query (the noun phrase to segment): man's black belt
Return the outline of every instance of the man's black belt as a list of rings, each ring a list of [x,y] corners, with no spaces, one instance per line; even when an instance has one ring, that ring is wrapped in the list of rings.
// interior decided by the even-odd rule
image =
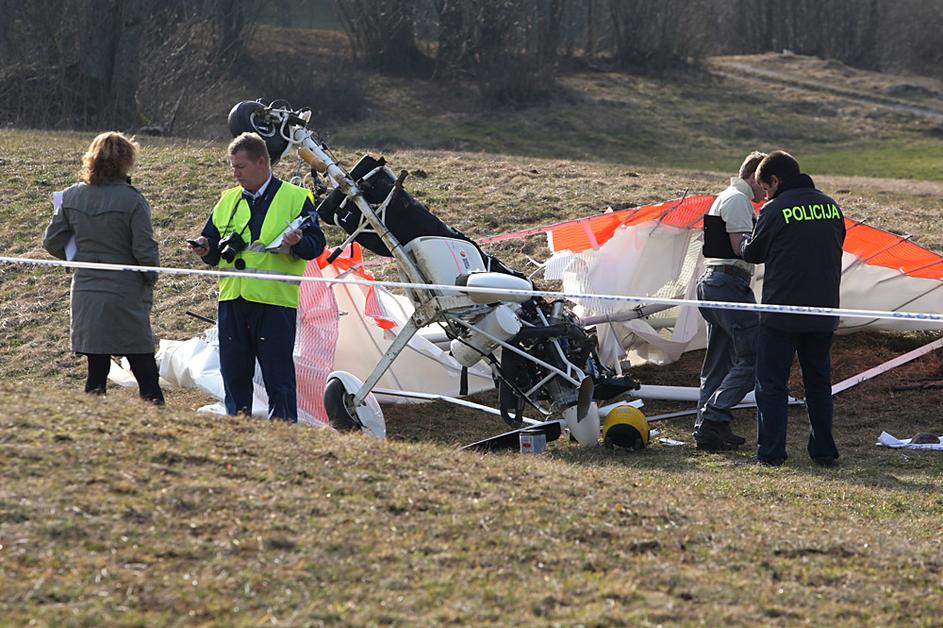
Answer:
[[[709,272],[720,272],[740,278],[750,283],[752,277],[751,273],[740,267],[732,265],[710,265],[705,269]]]

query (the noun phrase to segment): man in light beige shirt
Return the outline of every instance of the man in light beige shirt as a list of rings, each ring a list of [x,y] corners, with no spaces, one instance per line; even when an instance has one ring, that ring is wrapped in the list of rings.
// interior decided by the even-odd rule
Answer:
[[[731,430],[732,410],[755,385],[755,342],[759,316],[754,312],[708,308],[699,308],[707,326],[708,343],[702,367],[699,404],[694,436],[699,449],[718,451],[734,449],[746,442]],[[766,154],[755,151],[746,156],[737,177],[731,178],[730,186],[718,195],[707,215],[721,218],[733,252],[739,252],[742,239],[753,230],[755,212],[753,204],[763,198],[763,191],[755,179],[755,170]],[[733,253],[732,257],[709,257],[705,259],[705,273],[698,279],[697,292],[699,300],[756,303],[751,284],[754,265],[744,261]]]

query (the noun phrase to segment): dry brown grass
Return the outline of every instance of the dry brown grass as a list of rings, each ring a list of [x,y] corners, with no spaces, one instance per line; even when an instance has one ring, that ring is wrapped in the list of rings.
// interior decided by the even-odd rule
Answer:
[[[783,81],[790,81],[808,86],[821,91],[873,100],[878,103],[901,103],[924,104],[930,107],[938,107],[943,96],[943,82],[931,77],[867,71],[848,66],[838,60],[799,55],[787,55],[775,53],[715,57],[708,60],[707,65],[720,71],[736,69],[749,76],[760,77],[778,77]]]
[[[11,623],[205,623],[607,623],[906,622],[935,617],[939,611],[941,483],[939,458],[929,454],[869,450],[847,454],[843,469],[822,471],[801,460],[776,470],[733,467],[729,456],[700,454],[688,448],[656,448],[633,456],[561,445],[541,458],[463,453],[436,443],[378,442],[358,437],[245,420],[200,416],[177,406],[155,410],[122,391],[100,400],[43,386],[29,391],[6,383],[0,389],[0,402],[8,409],[0,421],[0,467],[5,481],[0,493],[0,613]]]
[[[619,209],[683,195],[715,192],[727,181],[724,173],[662,169],[650,167],[441,151],[403,150],[386,153],[391,163],[415,173],[408,181],[409,188],[448,223],[475,238],[590,214],[611,207]],[[134,180],[152,204],[156,235],[160,243],[163,263],[170,266],[200,266],[187,250],[184,239],[199,230],[220,189],[230,184],[223,164],[223,142],[199,141],[181,142],[143,137],[144,152]],[[77,360],[61,356],[67,330],[69,276],[63,272],[4,266],[0,270],[0,358],[0,375],[27,379],[42,378],[63,373],[71,379],[78,375]],[[0,130],[5,156],[0,164],[0,184],[5,193],[1,210],[0,247],[7,255],[45,256],[38,242],[50,212],[49,193],[73,183],[79,157],[90,135]],[[943,251],[943,237],[936,217],[943,208],[934,183],[867,178],[825,177],[820,184],[837,197],[850,217],[870,219],[872,224],[914,234],[918,242]],[[183,313],[189,308],[211,316],[214,309],[214,285],[212,280],[167,276],[159,282],[153,320],[157,336],[178,339],[190,337],[200,332],[201,324]],[[517,267],[527,268],[527,255],[538,258],[546,254],[542,237],[494,245],[492,251]],[[338,154],[350,164],[359,153],[343,148]],[[288,175],[295,165],[286,163],[279,171]]]

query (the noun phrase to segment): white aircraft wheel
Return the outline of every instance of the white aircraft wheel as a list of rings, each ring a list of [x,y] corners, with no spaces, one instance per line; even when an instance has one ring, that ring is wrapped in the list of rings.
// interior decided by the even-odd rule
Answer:
[[[325,409],[332,427],[339,431],[348,431],[359,430],[378,438],[385,438],[385,422],[382,411],[372,392],[359,407],[353,408],[352,404],[354,396],[363,384],[357,377],[349,373],[340,371],[330,373],[324,394]]]

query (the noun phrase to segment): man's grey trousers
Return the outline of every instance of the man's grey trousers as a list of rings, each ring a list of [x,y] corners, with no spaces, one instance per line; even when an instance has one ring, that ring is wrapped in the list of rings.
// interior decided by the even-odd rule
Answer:
[[[696,427],[703,421],[732,421],[731,411],[755,385],[756,338],[758,326],[758,314],[754,312],[708,308],[698,308],[707,324],[707,347],[701,372],[701,384]],[[698,300],[755,303],[755,296],[746,277],[718,270],[709,269],[698,279],[697,294]]]

